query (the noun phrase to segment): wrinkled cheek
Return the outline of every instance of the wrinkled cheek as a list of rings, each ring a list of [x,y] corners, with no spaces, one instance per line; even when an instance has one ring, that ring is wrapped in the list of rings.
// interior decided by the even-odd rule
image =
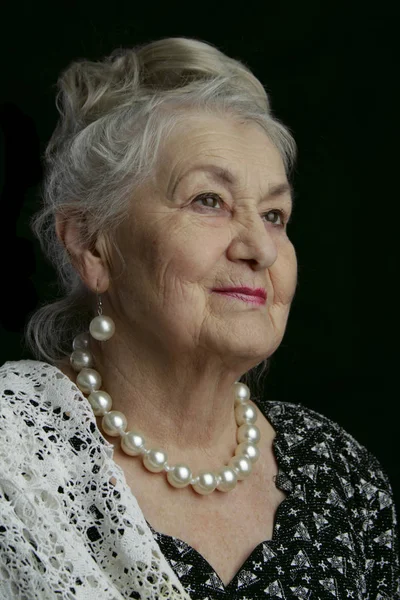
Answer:
[[[207,248],[197,247],[194,248],[188,245],[183,248],[179,247],[172,250],[168,248],[161,259],[160,266],[164,274],[164,278],[166,278],[167,273],[171,279],[180,282],[182,286],[201,283],[209,277],[214,268],[215,263]]]
[[[274,305],[290,305],[293,299],[297,285],[297,260],[295,251],[293,245],[291,244],[280,253],[278,259],[270,269],[270,276],[274,293]]]
[[[296,253],[293,248],[293,253],[290,258],[288,272],[289,270],[288,283],[288,292],[289,302],[292,301],[296,291],[298,279],[298,269]]]
[[[180,310],[190,301],[187,286],[185,282],[185,272],[187,275],[187,257],[181,255],[177,252],[171,253],[170,249],[164,251],[160,248],[160,252],[156,252],[152,256],[148,256],[146,260],[146,267],[148,282],[152,290],[152,295],[156,297],[155,302],[159,304],[162,310],[169,312],[174,308]]]

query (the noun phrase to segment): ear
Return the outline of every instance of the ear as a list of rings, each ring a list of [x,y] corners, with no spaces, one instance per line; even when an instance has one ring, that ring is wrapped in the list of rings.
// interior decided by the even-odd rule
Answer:
[[[57,235],[61,242],[65,247],[71,260],[72,264],[79,274],[82,280],[88,288],[94,292],[104,293],[108,289],[110,281],[109,272],[105,255],[103,251],[104,247],[103,240],[99,238],[92,249],[83,243],[83,235],[86,225],[82,220],[74,216],[65,216],[57,213],[55,226]]]

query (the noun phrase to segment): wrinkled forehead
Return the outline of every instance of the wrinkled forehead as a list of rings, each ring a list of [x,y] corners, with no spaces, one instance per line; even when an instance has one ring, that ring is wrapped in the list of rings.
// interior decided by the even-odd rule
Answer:
[[[222,178],[229,179],[231,173],[231,184],[244,185],[249,180],[281,183],[286,181],[285,167],[280,153],[261,126],[253,122],[241,122],[229,117],[222,117],[191,115],[179,122],[167,139],[161,145],[157,168],[157,179],[159,184],[172,190],[185,174],[200,172],[204,165],[213,166],[220,172]]]

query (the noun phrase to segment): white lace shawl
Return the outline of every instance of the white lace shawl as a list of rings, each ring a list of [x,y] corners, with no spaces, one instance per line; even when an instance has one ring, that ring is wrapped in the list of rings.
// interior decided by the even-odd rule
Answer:
[[[118,600],[131,598],[150,599],[160,598],[177,599],[189,598],[156,542],[135,497],[126,482],[123,471],[113,460],[113,447],[101,434],[88,401],[76,386],[57,368],[40,360],[7,361],[0,369],[0,599],[81,600]]]

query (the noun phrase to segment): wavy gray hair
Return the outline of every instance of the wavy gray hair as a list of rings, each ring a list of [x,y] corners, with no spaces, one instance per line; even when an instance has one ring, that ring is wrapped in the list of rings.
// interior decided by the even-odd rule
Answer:
[[[30,315],[25,328],[24,342],[36,359],[55,364],[71,353],[74,335],[86,330],[93,315],[93,293],[85,286],[70,260],[66,249],[57,236],[55,226],[55,215],[62,219],[77,218],[81,243],[92,248],[99,234],[105,235],[124,263],[116,242],[116,230],[127,215],[136,189],[148,180],[156,167],[162,145],[175,126],[184,119],[188,111],[231,116],[240,120],[257,122],[263,129],[280,152],[288,177],[296,159],[296,144],[288,128],[272,115],[267,93],[259,81],[243,63],[227,56],[210,44],[198,40],[185,38],[166,38],[133,48],[118,49],[99,62],[80,60],[71,63],[59,76],[56,102],[60,118],[44,154],[45,175],[42,188],[43,205],[31,221],[32,230],[40,242],[43,251],[54,267],[64,295],[59,299],[43,305]],[[245,380],[259,379],[269,366],[267,360],[246,374]]]

